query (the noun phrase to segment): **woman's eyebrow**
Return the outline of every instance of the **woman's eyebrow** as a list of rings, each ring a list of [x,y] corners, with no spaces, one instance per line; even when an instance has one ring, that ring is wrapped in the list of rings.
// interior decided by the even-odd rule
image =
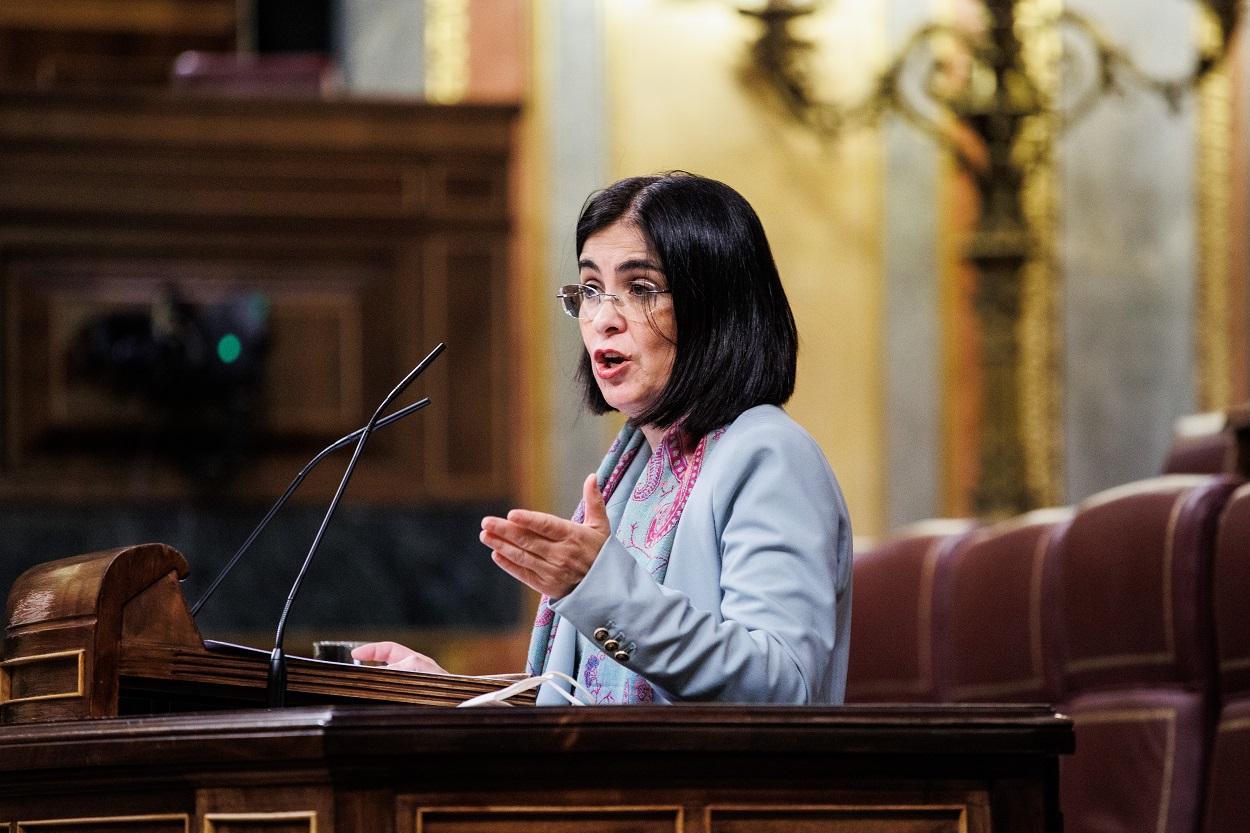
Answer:
[[[624,261],[617,266],[617,271],[622,272],[634,270],[645,270],[649,271],[662,272],[662,269],[655,263],[646,259],[633,259]]]
[[[654,262],[647,259],[632,259],[624,261],[617,265],[616,271],[621,272],[636,270],[640,270],[653,271],[662,273],[663,270]],[[581,258],[578,262],[579,269],[591,269],[596,271],[600,271],[598,266],[592,259],[586,258]]]

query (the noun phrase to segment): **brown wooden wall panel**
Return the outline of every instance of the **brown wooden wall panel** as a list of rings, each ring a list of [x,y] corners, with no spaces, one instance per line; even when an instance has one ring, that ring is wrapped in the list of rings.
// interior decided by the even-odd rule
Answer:
[[[498,236],[475,237],[434,235],[425,248],[423,285],[429,290],[424,302],[428,329],[449,345],[449,354],[433,374],[432,384],[439,385],[439,398],[448,401],[448,407],[430,416],[439,429],[427,435],[427,454],[443,477],[444,488],[452,491],[481,489],[481,474],[506,465],[504,410],[484,407],[483,392],[460,381],[475,378],[488,389],[499,390],[508,399],[518,394],[508,388],[506,374],[512,340],[501,323],[506,321],[507,294],[498,292],[498,276],[504,273],[505,241]]]
[[[0,6],[0,79],[51,86],[69,84],[103,86],[116,83],[166,85],[176,56],[186,50],[234,51],[237,38],[239,4],[236,0],[59,0],[50,3],[39,0],[6,0]]]
[[[140,399],[112,395],[95,380],[75,374],[68,359],[84,326],[103,314],[148,312],[161,292],[173,289],[188,303],[209,304],[243,293],[258,292],[268,301],[271,336],[265,379],[263,426],[274,432],[317,436],[349,432],[365,406],[361,393],[365,316],[382,317],[383,309],[369,309],[365,289],[385,276],[365,265],[345,264],[333,270],[277,264],[229,264],[214,271],[202,258],[116,261],[98,258],[13,264],[13,339],[18,345],[11,355],[25,373],[14,394],[14,431],[23,432],[18,448],[38,443],[44,432],[140,424],[153,428],[160,416]]]
[[[0,25],[54,31],[129,31],[162,34],[174,33],[231,34],[236,21],[236,0],[59,0],[55,4],[36,0],[7,0],[0,10]]]
[[[27,148],[8,156],[5,199],[31,210],[55,210],[70,204],[81,210],[160,217],[167,215],[193,217],[282,216],[353,219],[417,216],[425,205],[456,220],[466,212],[446,212],[449,202],[439,190],[429,201],[417,198],[427,174],[420,163],[410,160],[400,166],[356,159],[350,151],[326,151],[315,161],[319,170],[310,168],[308,160],[293,159],[281,149],[245,149],[197,159],[182,148],[155,148],[141,157],[82,157],[77,148]],[[468,213],[486,216],[480,201]],[[499,211],[487,201],[486,210]]]
[[[0,497],[73,500],[178,498],[196,491],[196,468],[145,446],[146,438],[170,427],[169,408],[105,387],[73,361],[86,325],[108,315],[157,309],[162,292],[198,307],[256,293],[267,304],[270,335],[256,416],[247,429],[246,462],[233,480],[232,495],[257,498],[275,496],[316,450],[364,423],[382,397],[440,339],[449,349],[399,403],[430,395],[434,404],[425,412],[374,436],[353,483],[351,497],[382,501],[498,500],[509,494],[506,432],[515,392],[507,388],[511,277],[507,255],[511,232],[508,189],[513,110],[506,107],[441,107],[360,102],[232,100],[131,92],[97,95],[0,91],[0,337]],[[300,495],[323,500],[333,488],[334,478],[313,476]]]

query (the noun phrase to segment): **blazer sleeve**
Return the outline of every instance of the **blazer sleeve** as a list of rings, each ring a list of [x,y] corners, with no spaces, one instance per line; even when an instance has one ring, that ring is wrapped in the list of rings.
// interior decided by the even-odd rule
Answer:
[[[710,500],[687,506],[685,512],[710,512],[711,533],[700,543],[719,552],[701,554],[711,566],[707,580],[719,583],[719,611],[698,609],[686,594],[657,584],[614,536],[605,544],[590,571],[573,591],[553,603],[553,608],[589,639],[599,627],[619,635],[629,657],[622,663],[659,688],[671,700],[715,700],[731,702],[809,703],[831,702],[841,688],[834,677],[845,674],[845,656],[836,656],[838,600],[849,587],[850,534],[843,501],[827,462],[816,443],[794,423],[755,426],[733,438],[722,439],[723,465],[706,467],[702,475],[710,479]]]

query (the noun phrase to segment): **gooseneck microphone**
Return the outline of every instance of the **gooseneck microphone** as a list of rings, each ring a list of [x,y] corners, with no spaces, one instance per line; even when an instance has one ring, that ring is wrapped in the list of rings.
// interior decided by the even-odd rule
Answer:
[[[205,592],[191,609],[192,616],[196,615],[234,568],[259,535],[268,525],[307,476],[325,457],[358,439],[365,429],[362,427],[332,443],[312,458],[304,468],[299,472],[238,549],[213,580]],[[375,426],[375,430],[384,427],[428,406],[431,401],[426,397],[379,420]]]
[[[368,422],[360,431],[355,449],[288,595],[277,627],[274,646],[270,658],[267,682],[268,705],[272,708],[282,707],[285,703],[286,685],[286,659],[283,647],[286,622],[294,601],[315,554],[319,547],[326,528],[344,493],[357,464],[364,446],[380,419],[382,413],[426,368],[445,348],[445,344],[439,343],[388,395],[377,408]]]

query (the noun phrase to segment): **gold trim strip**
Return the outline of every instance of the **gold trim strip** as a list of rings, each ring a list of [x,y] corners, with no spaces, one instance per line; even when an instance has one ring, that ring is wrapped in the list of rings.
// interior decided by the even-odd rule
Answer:
[[[1226,672],[1242,670],[1250,667],[1250,657],[1243,657],[1243,658],[1221,662],[1219,668],[1221,672]]]
[[[1036,679],[1043,680],[1045,675],[1045,659],[1043,639],[1042,616],[1043,600],[1042,596],[1046,556],[1049,550],[1055,527],[1052,526],[1040,535],[1034,549],[1032,569],[1030,573],[1030,633],[1032,653],[1031,658]]]
[[[1162,779],[1163,787],[1160,799],[1159,814],[1156,833],[1167,833],[1167,818],[1170,807],[1171,788],[1174,765],[1174,758],[1176,739],[1175,712],[1168,718],[1167,723],[1164,759],[1165,765]]]
[[[1250,729],[1250,718],[1240,718],[1231,720],[1222,721],[1217,728],[1217,733],[1233,732],[1237,732]]]
[[[148,815],[111,816],[67,818],[63,819],[45,819],[26,821],[18,821],[16,825],[16,833],[23,833],[28,830],[58,826],[91,824],[95,825],[130,824],[142,822],[182,821],[184,833],[190,833],[191,820],[189,814],[150,814]]]
[[[987,684],[969,685],[952,688],[949,694],[951,699],[957,701],[970,698],[983,698],[1028,692],[1042,688],[1044,684],[1043,678],[1039,677]]]
[[[1226,61],[1207,75],[1198,89],[1197,186],[1198,275],[1195,290],[1195,346],[1197,365],[1197,402],[1199,410],[1216,410],[1231,406],[1231,349],[1232,337],[1229,314],[1230,231],[1229,214],[1232,175],[1231,152],[1233,88]]]
[[[1065,672],[1075,672],[1119,667],[1135,664],[1158,665],[1171,664],[1173,657],[1168,653],[1146,653],[1144,654],[1128,654],[1094,657],[1077,660],[1065,664]]]
[[[13,658],[0,662],[0,707],[21,703],[59,699],[81,698],[85,693],[84,648]],[[75,691],[15,698],[11,697],[11,683],[9,667],[30,664],[76,655],[77,661]]]
[[[918,615],[918,651],[919,691],[931,690],[934,685],[932,661],[933,657],[933,645],[932,626],[934,587],[937,565],[943,548],[951,539],[939,538],[932,542],[926,551],[922,569]]]
[[[85,652],[84,649],[67,649],[67,650],[27,656],[15,657],[6,660],[0,661],[0,667],[6,667],[25,664],[77,654],[81,655]]]
[[[216,822],[259,822],[308,820],[308,833],[317,833],[317,822],[318,814],[316,810],[300,811],[257,812],[231,813],[211,813],[205,814],[203,822],[203,833],[216,833]]]
[[[1057,115],[1044,113],[1027,118],[1019,140],[1027,157],[1036,160],[1026,172],[1022,183],[1021,204],[1032,239],[1032,253],[1022,268],[1022,294],[1019,327],[1019,419],[1026,483],[1034,505],[1047,506],[1063,503],[1063,427],[1062,320],[1061,315],[1062,277],[1056,265],[1058,214],[1060,202],[1059,181],[1053,148],[1058,134]],[[1023,62],[1044,97],[1053,101],[1060,95],[1059,68],[1062,62],[1062,44],[1058,28],[1050,24],[1063,11],[1063,0],[1019,0],[1014,11]]]

